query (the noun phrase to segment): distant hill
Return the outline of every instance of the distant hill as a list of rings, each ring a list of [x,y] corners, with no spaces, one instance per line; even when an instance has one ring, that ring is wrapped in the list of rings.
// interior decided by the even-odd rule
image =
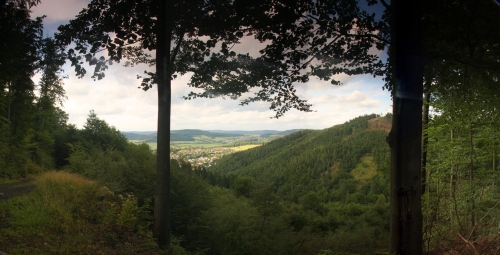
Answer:
[[[248,176],[258,183],[265,183],[272,186],[277,195],[295,200],[311,191],[322,193],[326,192],[332,201],[338,199],[341,193],[349,192],[352,194],[362,188],[379,190],[375,193],[388,193],[388,176],[390,155],[388,146],[385,140],[391,122],[390,117],[383,117],[374,114],[356,118],[343,124],[322,130],[301,130],[284,137],[277,139],[259,147],[226,156],[217,161],[215,165],[209,168],[210,172],[227,175]]]
[[[286,131],[270,130],[255,130],[251,131],[245,130],[209,130],[210,132],[221,133],[231,134],[246,135],[270,135],[279,134],[285,132],[289,132],[293,130],[290,130]],[[298,129],[294,129],[294,131],[298,131]]]
[[[130,131],[128,132],[120,132],[129,140],[145,140],[154,139],[156,142],[156,131]]]
[[[183,130],[171,130],[171,136],[170,141],[195,141],[194,137],[201,136],[206,136],[211,138],[220,137],[238,137],[246,135],[260,135],[261,138],[266,138],[272,135],[276,135],[281,136],[296,132],[300,130],[298,129],[284,131],[270,130],[244,131],[236,131],[214,130],[207,131],[203,130],[193,129],[185,129]],[[157,131],[130,131],[128,132],[122,132],[128,140],[142,140],[145,142],[157,142]]]
[[[172,130],[171,133],[170,141],[194,141],[194,137],[197,136],[205,136],[213,138],[218,137],[231,137],[242,136],[242,134],[236,134],[217,132],[213,132],[195,129],[185,129],[183,130]]]

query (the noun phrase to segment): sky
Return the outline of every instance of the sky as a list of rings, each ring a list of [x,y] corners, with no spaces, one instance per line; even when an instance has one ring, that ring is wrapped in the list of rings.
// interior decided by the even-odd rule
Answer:
[[[194,89],[187,86],[189,75],[184,75],[172,81],[172,104],[171,129],[234,130],[278,130],[301,129],[325,129],[365,114],[385,114],[392,111],[392,102],[388,91],[381,89],[384,83],[381,77],[374,78],[370,75],[349,76],[340,74],[335,78],[342,82],[341,86],[331,85],[330,81],[321,81],[312,77],[308,83],[296,85],[298,95],[313,105],[312,112],[300,112],[292,109],[279,119],[272,118],[276,113],[269,109],[269,103],[257,102],[244,106],[239,105],[240,100],[222,99],[205,99],[185,100],[181,98]],[[140,81],[135,76],[143,74],[144,70],[152,71],[154,67],[143,66],[127,67],[116,64],[109,66],[104,79],[95,82],[91,77],[92,68],[87,67],[88,74],[82,79],[77,78],[73,69],[68,62],[62,67],[68,78],[63,80],[67,98],[62,108],[69,116],[69,123],[75,124],[78,128],[82,128],[90,111],[94,110],[98,117],[121,131],[155,131],[157,126],[157,91],[155,87],[147,91],[139,90]],[[90,0],[42,0],[41,4],[32,8],[32,17],[46,15],[44,22],[44,35],[52,36],[59,25],[65,24],[87,6]],[[257,49],[257,45],[239,45],[245,49]],[[37,84],[42,74],[37,74],[32,78]]]

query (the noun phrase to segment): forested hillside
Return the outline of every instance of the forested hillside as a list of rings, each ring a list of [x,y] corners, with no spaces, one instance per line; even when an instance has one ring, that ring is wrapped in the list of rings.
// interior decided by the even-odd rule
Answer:
[[[374,114],[356,118],[344,124],[323,130],[303,130],[273,141],[259,147],[225,156],[209,169],[194,171],[214,185],[230,188],[241,201],[249,200],[251,205],[258,211],[262,218],[259,235],[269,235],[273,232],[286,236],[290,240],[296,240],[302,245],[292,245],[300,253],[313,249],[328,251],[332,254],[356,254],[362,252],[374,253],[378,251],[385,251],[388,245],[389,221],[389,150],[385,139],[391,119],[390,115],[381,117]],[[275,254],[286,254],[276,250]],[[268,242],[278,244],[268,238]]]
[[[374,115],[369,115],[354,119],[344,124],[323,130],[303,130],[273,141],[258,148],[229,155],[216,162],[216,165],[208,169],[208,171],[227,175],[248,176],[261,185],[272,185],[277,195],[296,201],[301,196],[311,192],[321,192],[325,201],[336,201],[340,199],[340,195],[331,190],[341,182],[346,186],[348,181],[352,195],[361,184],[371,183],[369,179],[374,178],[378,180],[382,178],[383,182],[378,181],[381,186],[377,187],[371,184],[369,189],[382,190],[387,190],[389,155],[389,149],[385,140],[387,131],[377,126],[378,121],[390,125],[390,116],[382,117]],[[367,172],[361,173],[360,168],[366,168]]]

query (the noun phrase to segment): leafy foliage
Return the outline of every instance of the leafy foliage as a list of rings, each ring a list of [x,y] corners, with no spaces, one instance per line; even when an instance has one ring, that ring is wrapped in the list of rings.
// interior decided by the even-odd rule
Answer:
[[[242,101],[242,106],[256,101],[265,101],[270,103],[270,109],[277,111],[275,117],[279,117],[292,108],[302,111],[310,111],[310,105],[296,94],[295,83],[306,83],[312,75],[323,80],[331,80],[333,75],[344,73],[351,75],[367,73],[380,76],[384,71],[385,64],[381,62],[376,54],[372,54],[370,50],[374,49],[383,50],[387,41],[383,32],[387,30],[384,22],[375,20],[375,16],[359,8],[357,1],[297,1],[291,2],[270,1],[273,5],[272,11],[264,13],[257,13],[255,17],[256,21],[251,27],[254,38],[265,45],[258,56],[229,52],[223,43],[221,53],[212,55],[209,61],[202,63],[194,73],[189,86],[205,89],[202,93],[193,92],[185,98],[229,96],[234,99],[255,88],[259,88],[255,95]],[[332,80],[332,84],[341,84],[337,81]]]
[[[0,63],[2,67],[0,71],[0,145],[0,176],[11,178],[38,172],[54,166],[54,135],[66,125],[67,116],[57,105],[62,103],[65,98],[61,77],[60,66],[64,63],[61,48],[57,47],[51,38],[42,39],[42,16],[31,21],[28,7],[40,1],[10,1],[0,6],[0,32],[2,36]],[[36,93],[36,87],[31,78],[38,71],[43,72],[38,93]]]
[[[428,162],[426,208],[425,206],[427,226],[425,234],[428,250],[451,249],[456,249],[457,244],[465,244],[468,252],[473,255],[475,248],[466,242],[472,241],[478,244],[477,251],[487,248],[483,246],[491,240],[495,240],[496,235],[490,226],[498,225],[497,219],[500,212],[498,208],[498,182],[500,177],[498,173],[498,144],[497,140],[498,120],[498,91],[492,88],[499,82],[489,76],[483,76],[483,70],[466,65],[458,64],[453,66],[454,72],[436,79],[437,86],[434,88],[431,103],[435,110],[435,114],[431,120],[427,131],[429,138],[429,145],[428,152],[431,156]],[[496,77],[496,72],[489,72],[491,76]],[[485,253],[494,252],[486,249]]]

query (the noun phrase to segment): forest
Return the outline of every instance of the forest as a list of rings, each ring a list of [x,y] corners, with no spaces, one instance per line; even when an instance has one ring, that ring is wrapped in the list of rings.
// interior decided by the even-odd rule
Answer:
[[[407,230],[422,223],[414,243],[419,246],[416,254],[500,254],[499,98],[499,7],[492,2],[466,0],[454,2],[440,1],[434,5],[415,4],[419,13],[397,0],[389,6],[385,1],[366,1],[368,6],[378,5],[386,8],[380,19],[368,13],[355,1],[298,1],[294,4],[271,0],[243,9],[239,1],[201,1],[195,10],[200,19],[193,19],[192,6],[176,3],[177,12],[153,1],[144,6],[132,1],[94,1],[53,38],[43,36],[43,17],[31,19],[28,8],[41,2],[36,0],[11,0],[0,3],[0,177],[2,183],[10,183],[21,178],[32,180],[35,185],[31,193],[0,202],[0,249],[10,254],[344,254],[387,254],[408,250]],[[208,168],[198,168],[185,162],[170,159],[169,127],[158,130],[158,153],[154,154],[147,145],[130,144],[123,134],[91,111],[83,128],[72,125],[63,109],[65,95],[62,65],[69,59],[79,77],[86,75],[85,64],[95,67],[93,78],[103,79],[107,64],[127,58],[134,64],[157,64],[157,72],[141,78],[144,91],[158,84],[160,96],[174,75],[193,73],[189,85],[206,91],[189,94],[186,98],[227,96],[237,98],[252,88],[260,89],[255,96],[242,101],[243,105],[258,101],[268,102],[278,118],[290,110],[311,111],[310,104],[297,96],[293,84],[306,82],[311,75],[328,81],[338,73],[384,75],[394,100],[394,114],[362,116],[324,130],[302,130],[255,148],[225,156]],[[258,57],[235,53],[227,46],[240,40],[244,34],[266,44]],[[159,105],[159,123],[170,123],[169,104],[168,99]],[[389,58],[383,61],[369,50],[387,50]],[[95,56],[103,49],[108,50],[109,58]],[[124,18],[124,12],[133,13],[130,24]],[[42,76],[36,85],[31,78],[38,73]],[[147,54],[146,50],[157,50],[157,58]],[[107,35],[119,30],[114,41]],[[404,238],[395,243],[394,234]],[[168,31],[157,37],[154,31]],[[158,7],[166,13],[152,12]],[[401,180],[401,189],[393,184]],[[414,202],[403,210],[410,199]],[[402,47],[409,38],[412,43]]]

